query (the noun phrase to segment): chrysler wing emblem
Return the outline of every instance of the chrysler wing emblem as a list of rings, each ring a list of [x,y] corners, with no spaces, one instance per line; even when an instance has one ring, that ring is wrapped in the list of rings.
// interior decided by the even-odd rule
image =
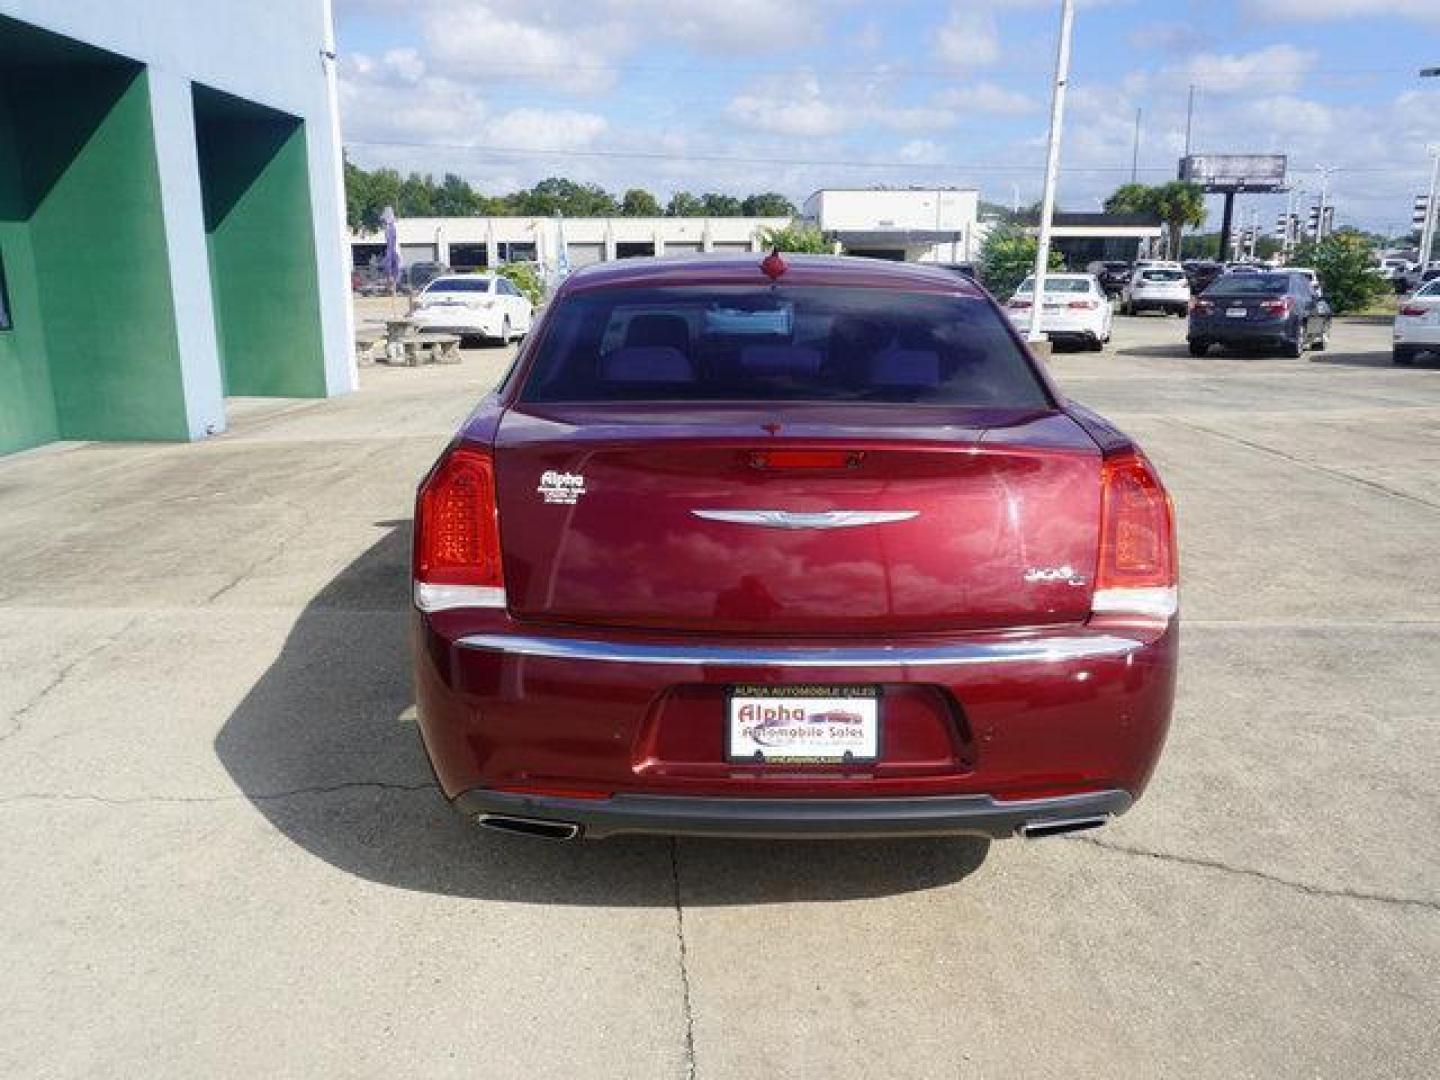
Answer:
[[[842,510],[814,512],[802,512],[779,510],[692,509],[691,514],[705,520],[792,530],[845,528],[905,521],[918,517],[919,510],[878,511]]]

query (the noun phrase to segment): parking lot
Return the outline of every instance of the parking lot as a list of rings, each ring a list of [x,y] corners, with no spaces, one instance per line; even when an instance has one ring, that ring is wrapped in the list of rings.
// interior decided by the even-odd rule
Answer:
[[[1186,355],[1181,319],[1119,318],[1111,348],[1052,359],[1062,386],[1139,437],[1175,493],[1181,527],[1185,636],[1176,723],[1155,784],[1134,812],[1100,832],[1038,842],[781,843],[631,840],[569,846],[481,833],[456,818],[437,795],[413,727],[407,649],[408,525],[415,482],[475,399],[506,367],[508,349],[468,349],[460,366],[362,369],[360,393],[326,402],[235,401],[230,433],[198,445],[61,445],[0,460],[0,956],[0,1074],[9,1077],[175,1076],[678,1077],[1434,1077],[1440,1064],[1440,559],[1440,366],[1391,367],[1387,323],[1339,321],[1329,351],[1299,359]]]

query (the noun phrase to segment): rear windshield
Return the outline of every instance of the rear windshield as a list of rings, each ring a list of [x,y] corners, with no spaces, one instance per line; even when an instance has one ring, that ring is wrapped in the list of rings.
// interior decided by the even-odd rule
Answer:
[[[1045,286],[1045,294],[1060,293],[1090,293],[1090,283],[1088,278],[1056,278],[1047,276]],[[1017,293],[1033,292],[1034,284],[1033,278],[1027,277],[1018,288]]]
[[[475,278],[443,278],[432,281],[426,289],[426,293],[455,292],[463,292],[486,293],[491,291],[491,279],[477,277]]]
[[[1217,297],[1270,296],[1283,295],[1289,291],[1290,283],[1288,276],[1264,275],[1256,273],[1221,277],[1204,295]]]
[[[1184,274],[1182,270],[1164,269],[1148,269],[1141,272],[1141,277],[1145,280],[1151,282],[1176,282],[1184,280]]]
[[[793,401],[926,403],[982,407],[1049,408],[1049,397],[1007,326],[991,305],[982,299],[881,289],[778,287],[690,287],[601,290],[565,298],[551,314],[521,398],[530,402],[677,401]]]

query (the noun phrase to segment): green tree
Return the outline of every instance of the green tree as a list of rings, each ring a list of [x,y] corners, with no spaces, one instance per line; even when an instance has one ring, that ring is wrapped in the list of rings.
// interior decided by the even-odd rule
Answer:
[[[534,263],[522,262],[520,263],[507,263],[497,268],[496,273],[508,279],[534,304],[539,304],[544,296],[544,284]]]
[[[789,226],[762,230],[760,234],[762,243],[767,250],[778,250],[785,252],[821,254],[829,254],[834,252],[834,245],[817,227],[800,224],[793,224]]]
[[[1028,274],[1033,273],[1037,252],[1038,240],[1023,227],[1008,223],[995,225],[989,231],[981,247],[979,265],[981,281],[994,296],[1002,299],[1009,296]],[[1052,248],[1049,254],[1049,263],[1052,269],[1058,269],[1064,264],[1060,254]]]
[[[1140,183],[1126,183],[1117,188],[1105,201],[1103,205],[1106,213],[1115,214],[1134,214],[1155,212],[1154,194],[1156,189]]]
[[[398,216],[407,217],[422,217],[433,216],[435,212],[434,199],[436,188],[432,177],[411,172],[402,182],[399,189],[395,209]]]
[[[742,214],[742,205],[740,200],[734,196],[717,193],[706,193],[700,197],[704,215],[712,217],[736,217]]]
[[[568,217],[611,216],[620,213],[620,205],[614,196],[596,184],[581,184],[565,178],[551,177],[538,183],[530,190],[515,193],[509,200],[516,213],[531,216],[552,216],[558,213]]]
[[[705,212],[704,205],[701,199],[686,191],[681,190],[674,193],[668,203],[665,212],[667,216],[676,217],[689,217],[704,216]]]
[[[480,198],[471,185],[461,177],[453,173],[447,173],[438,189],[434,193],[432,201],[434,213],[440,216],[471,216],[478,213]]]
[[[1312,268],[1317,272],[1327,300],[1336,314],[1363,311],[1391,289],[1389,283],[1370,271],[1374,261],[1374,251],[1367,238],[1352,230],[1338,230],[1318,242],[1308,242],[1298,247],[1292,260],[1293,265]]]
[[[797,210],[793,203],[783,195],[773,192],[765,192],[747,196],[741,203],[741,212],[746,216],[796,216]]]
[[[647,190],[636,188],[631,188],[625,192],[621,200],[620,211],[622,215],[633,217],[652,217],[661,216],[662,210],[656,197]]]

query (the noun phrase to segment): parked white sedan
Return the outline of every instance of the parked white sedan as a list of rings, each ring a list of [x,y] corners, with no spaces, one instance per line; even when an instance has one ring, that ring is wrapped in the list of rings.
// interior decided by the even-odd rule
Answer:
[[[1394,322],[1393,335],[1393,363],[1408,366],[1422,351],[1440,355],[1440,277],[1424,285],[1411,296],[1402,300]]]
[[[417,297],[413,318],[418,328],[423,332],[456,334],[462,337],[482,337],[506,344],[530,331],[533,320],[533,306],[508,279],[496,275],[464,274],[438,277],[429,283]]]
[[[1071,343],[1098,351],[1110,340],[1113,316],[1111,303],[1098,279],[1092,274],[1058,273],[1046,275],[1041,329],[1052,343]],[[1027,277],[1006,304],[1006,311],[1023,331],[1028,329],[1034,289],[1033,277]]]

